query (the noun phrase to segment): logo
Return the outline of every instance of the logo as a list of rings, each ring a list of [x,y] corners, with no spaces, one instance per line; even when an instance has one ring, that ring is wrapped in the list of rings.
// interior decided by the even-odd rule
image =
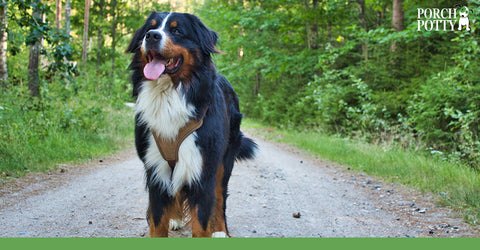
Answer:
[[[469,9],[465,6],[458,9],[456,8],[417,8],[417,31],[446,31],[463,30],[465,26],[465,31],[470,31],[468,14],[469,16]]]
[[[465,26],[467,31],[470,31],[469,24],[468,14],[469,10],[465,5],[459,12],[460,15],[459,22],[458,30],[462,30],[462,27]]]

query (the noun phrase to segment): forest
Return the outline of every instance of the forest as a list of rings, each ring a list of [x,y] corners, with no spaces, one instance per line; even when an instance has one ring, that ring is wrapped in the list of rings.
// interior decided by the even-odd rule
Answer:
[[[0,176],[14,176],[20,171],[34,171],[37,166],[95,156],[113,151],[129,143],[133,127],[132,111],[123,103],[132,102],[129,66],[131,55],[124,53],[132,37],[151,11],[174,11],[195,13],[210,28],[218,33],[221,53],[214,56],[216,67],[233,85],[241,100],[241,109],[245,116],[275,127],[306,130],[364,140],[370,143],[383,143],[422,152],[456,164],[465,164],[477,170],[480,157],[480,81],[479,42],[480,0],[358,0],[354,1],[342,0],[190,0],[182,1],[84,0],[1,0],[0,11]]]
[[[478,56],[480,50],[478,46],[479,36],[477,29],[480,16],[479,1],[421,1],[397,0],[315,1],[208,1],[198,11],[212,28],[220,33],[222,50],[231,56],[218,56],[217,67],[234,83],[243,103],[243,111],[249,116],[274,125],[306,129],[317,129],[322,133],[338,134],[348,137],[359,137],[373,143],[391,143],[416,150],[425,150],[437,157],[447,158],[454,162],[464,162],[477,169],[479,157],[479,92],[480,76]],[[458,31],[460,13],[463,6],[468,7],[469,31],[464,27]],[[435,20],[457,22],[453,31],[450,25],[434,24]]]

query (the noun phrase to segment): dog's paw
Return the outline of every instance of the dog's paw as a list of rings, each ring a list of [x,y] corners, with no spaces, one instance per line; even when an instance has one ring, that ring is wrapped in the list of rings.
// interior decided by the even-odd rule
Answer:
[[[228,235],[224,232],[215,232],[212,234],[212,238],[229,238]]]
[[[180,219],[171,219],[169,222],[169,229],[175,231],[180,230],[184,228],[183,221]]]

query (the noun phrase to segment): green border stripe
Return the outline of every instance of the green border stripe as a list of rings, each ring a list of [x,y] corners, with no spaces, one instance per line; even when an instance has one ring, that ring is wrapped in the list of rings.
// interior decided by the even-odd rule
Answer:
[[[418,238],[414,239],[398,238],[361,238],[363,239],[351,238],[342,239],[334,238],[291,238],[243,239],[239,238],[227,239],[198,239],[186,238],[164,239],[136,238],[14,238],[5,238],[0,240],[0,248],[5,250],[10,249],[44,249],[53,250],[57,249],[66,250],[71,250],[78,249],[87,250],[100,249],[104,250],[109,249],[137,249],[141,250],[150,249],[183,249],[187,250],[192,249],[223,249],[227,250],[236,249],[250,250],[255,249],[270,250],[286,249],[293,250],[322,249],[352,249],[356,250],[361,249],[376,250],[374,249],[390,250],[399,249],[403,250],[418,249],[426,250],[431,249],[435,250],[444,249],[452,250],[463,249],[476,249],[480,244],[480,238],[441,239],[435,238]]]

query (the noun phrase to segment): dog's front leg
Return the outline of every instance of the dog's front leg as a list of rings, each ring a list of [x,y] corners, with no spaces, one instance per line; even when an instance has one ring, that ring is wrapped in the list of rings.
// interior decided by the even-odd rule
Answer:
[[[169,222],[169,218],[166,217],[168,216],[162,216],[162,217],[159,223],[157,225],[154,221],[153,218],[150,218],[149,221],[149,236],[152,237],[168,237]]]
[[[161,192],[157,193],[150,189],[150,198],[149,205],[147,213],[147,217],[149,225],[149,237],[168,237],[169,227],[169,223],[172,212],[172,200],[166,192]]]
[[[212,237],[214,223],[213,219],[215,202],[215,175],[204,175],[202,179],[202,186],[198,186],[192,190],[188,198],[190,205],[190,213],[192,232],[192,237]]]
[[[210,220],[209,215],[206,222],[205,224],[205,218],[203,217],[207,216],[205,213],[205,209],[197,205],[192,209],[191,214],[192,237],[212,237],[212,233]]]

